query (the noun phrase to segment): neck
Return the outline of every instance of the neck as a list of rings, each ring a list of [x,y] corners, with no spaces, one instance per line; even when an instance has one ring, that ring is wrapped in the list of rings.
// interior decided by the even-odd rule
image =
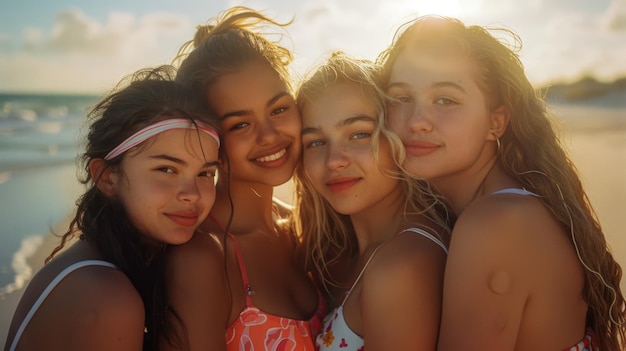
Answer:
[[[393,237],[398,231],[403,221],[404,203],[403,188],[399,185],[396,189],[382,200],[362,212],[350,216],[356,235],[359,248],[359,253],[362,254],[372,245],[377,245]]]
[[[272,199],[273,195],[273,187],[268,185],[256,183],[244,182],[223,178],[216,185],[216,198],[210,214],[218,221],[221,226],[226,226],[232,214],[232,220],[229,229],[230,233],[248,233],[258,229],[269,231],[274,231],[274,221],[272,215],[273,203]]]
[[[495,156],[481,165],[472,168],[468,170],[443,179],[433,180],[434,186],[446,199],[451,209],[457,216],[473,202],[485,194],[489,177],[495,167],[497,167],[497,158]]]

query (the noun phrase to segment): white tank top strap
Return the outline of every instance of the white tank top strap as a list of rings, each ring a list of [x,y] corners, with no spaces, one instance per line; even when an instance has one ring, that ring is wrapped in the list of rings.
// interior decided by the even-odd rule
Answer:
[[[16,348],[22,334],[30,321],[38,309],[50,293],[58,284],[61,280],[74,271],[86,266],[103,266],[118,269],[115,265],[109,262],[101,260],[86,260],[77,262],[67,267],[56,276],[48,285],[40,295],[32,306],[20,325],[16,333],[10,348],[9,351],[14,351]]]
[[[418,234],[423,236],[429,239],[442,248],[446,255],[448,254],[448,250],[445,244],[438,238],[432,234],[420,228],[408,228],[404,230],[400,233],[406,232],[410,232]]]
[[[507,189],[502,189],[491,193],[492,195],[501,194],[510,194],[525,195],[529,195],[537,197],[541,197],[540,196],[525,189],[521,188],[505,188]]]

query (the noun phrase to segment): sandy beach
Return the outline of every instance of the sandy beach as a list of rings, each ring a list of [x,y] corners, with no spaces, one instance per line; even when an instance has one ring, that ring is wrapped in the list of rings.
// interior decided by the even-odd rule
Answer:
[[[563,142],[570,151],[571,156],[581,175],[587,192],[602,225],[609,244],[615,256],[623,267],[626,268],[626,237],[623,233],[626,223],[625,213],[623,209],[626,203],[626,154],[626,116],[618,116],[626,112],[622,109],[616,109],[611,112],[617,115],[590,119],[588,113],[578,108],[572,109],[564,108],[556,108],[558,115],[567,115],[563,125]],[[0,340],[4,341],[13,312],[21,295],[21,289],[3,297],[0,301]],[[43,244],[28,261],[35,271],[43,264],[44,260],[59,240],[54,237],[50,236],[45,239]],[[289,184],[279,189],[277,193],[282,199],[288,202],[292,201]],[[66,222],[58,225],[58,232],[62,232],[66,226]],[[621,285],[622,291],[626,291],[626,282],[623,278]]]

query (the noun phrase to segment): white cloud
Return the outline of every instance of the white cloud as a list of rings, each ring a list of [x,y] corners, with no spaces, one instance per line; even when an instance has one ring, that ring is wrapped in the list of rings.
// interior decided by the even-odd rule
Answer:
[[[153,13],[137,18],[131,14],[112,11],[104,23],[100,23],[76,9],[62,11],[57,17],[53,27],[48,32],[41,28],[28,28],[24,30],[19,50],[3,50],[0,69],[0,91],[83,92],[99,93],[112,87],[123,76],[143,67],[169,63],[176,53],[179,46],[193,35],[194,28],[190,20],[184,16],[168,13]]]
[[[294,52],[296,59],[292,68],[299,75],[326,57],[333,50],[339,49],[372,60],[391,42],[394,32],[401,24],[428,11],[461,18],[467,24],[507,26],[520,35],[523,41],[522,60],[532,81],[542,83],[552,79],[575,79],[582,72],[597,75],[604,80],[626,72],[626,47],[625,0],[614,0],[609,7],[590,10],[571,6],[567,0],[535,0],[524,2],[509,0],[398,0],[392,1],[364,0],[306,0],[298,2],[280,0],[246,1],[245,6],[261,10],[270,17],[282,21],[295,20],[286,30],[289,37],[282,43]],[[0,91],[19,90],[58,91],[101,91],[109,88],[123,76],[139,68],[170,62],[182,43],[192,38],[196,25],[218,14],[219,10],[213,9],[198,21],[187,16],[169,13],[153,13],[138,17],[129,13],[111,12],[105,20],[98,21],[75,9],[60,12],[52,28],[29,28],[18,38],[7,35],[0,36]],[[235,0],[227,5],[235,5]]]
[[[607,29],[614,31],[626,31],[626,0],[612,0],[610,5],[605,14],[604,19],[605,24]]]
[[[99,35],[102,31],[100,24],[89,18],[79,10],[74,9],[64,11],[58,14],[48,43],[49,48],[63,52],[73,53],[74,52],[92,52],[94,49],[101,52],[101,41]]]

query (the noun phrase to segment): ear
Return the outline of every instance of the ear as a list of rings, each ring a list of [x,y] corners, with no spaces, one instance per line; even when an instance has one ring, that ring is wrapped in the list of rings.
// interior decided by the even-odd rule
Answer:
[[[110,197],[114,197],[116,194],[114,185],[114,181],[112,178],[113,173],[111,167],[107,165],[106,161],[101,158],[95,158],[90,161],[88,165],[91,178],[92,178],[96,186],[105,196]]]
[[[503,105],[493,110],[490,114],[490,124],[489,135],[487,136],[487,140],[495,140],[503,135],[507,128],[510,117],[509,109]]]

